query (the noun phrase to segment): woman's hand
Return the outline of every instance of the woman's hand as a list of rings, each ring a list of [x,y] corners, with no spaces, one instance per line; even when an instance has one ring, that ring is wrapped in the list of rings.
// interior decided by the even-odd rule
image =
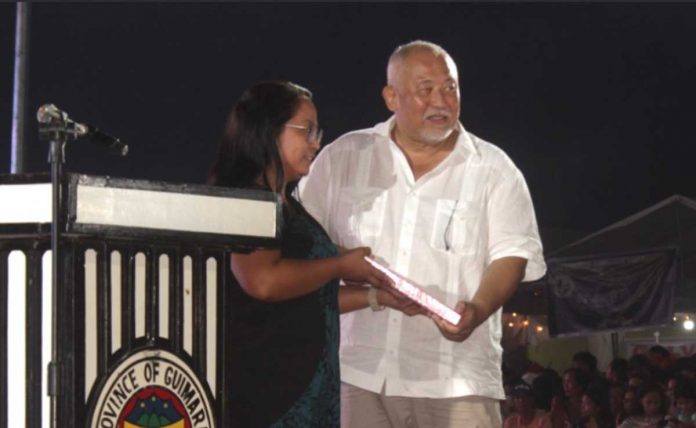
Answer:
[[[378,288],[376,297],[379,304],[398,310],[409,316],[419,315],[427,315],[428,311],[424,308],[394,288],[390,286],[380,289]]]
[[[339,256],[341,265],[339,276],[343,279],[345,283],[352,285],[368,283],[375,287],[380,288],[388,287],[390,283],[388,277],[365,260],[365,257],[370,256],[371,252],[370,248],[366,247],[359,247],[351,250],[346,250]]]

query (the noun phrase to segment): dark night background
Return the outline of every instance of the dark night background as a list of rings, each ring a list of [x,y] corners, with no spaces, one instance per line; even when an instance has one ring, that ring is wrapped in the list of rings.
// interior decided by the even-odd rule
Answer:
[[[202,183],[214,156],[227,111],[243,90],[257,80],[287,78],[313,90],[327,142],[348,130],[370,126],[389,117],[380,97],[387,57],[396,45],[420,38],[437,42],[448,50],[459,66],[462,104],[461,122],[471,131],[504,149],[527,177],[547,247],[607,225],[676,193],[696,197],[695,144],[693,136],[696,68],[696,4],[680,3],[482,3],[229,3],[189,4],[179,3],[31,4],[25,171],[47,171],[47,143],[38,141],[35,113],[39,105],[50,102],[67,111],[73,119],[93,124],[130,144],[131,154],[124,159],[80,141],[69,145],[67,171],[181,183]],[[15,4],[0,4],[0,173],[9,173],[15,14]]]

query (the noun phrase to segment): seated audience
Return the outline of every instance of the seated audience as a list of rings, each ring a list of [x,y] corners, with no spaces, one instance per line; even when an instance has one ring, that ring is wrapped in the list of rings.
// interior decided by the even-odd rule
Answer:
[[[641,406],[639,414],[627,417],[617,428],[656,428],[660,426],[665,426],[662,422],[666,415],[666,401],[661,387],[655,383],[651,383],[643,386],[639,391],[638,398]]]
[[[512,395],[512,404],[514,413],[505,419],[504,428],[551,428],[552,426],[548,413],[540,409],[535,408],[534,401],[534,394],[532,388],[523,381],[513,386],[511,393]]]

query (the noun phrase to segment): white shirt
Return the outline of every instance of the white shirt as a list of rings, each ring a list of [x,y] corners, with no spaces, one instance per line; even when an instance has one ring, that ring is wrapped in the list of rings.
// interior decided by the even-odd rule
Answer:
[[[483,271],[494,260],[508,256],[528,258],[525,280],[539,279],[546,271],[531,198],[522,174],[500,149],[466,132],[460,123],[460,134],[454,149],[438,166],[415,181],[405,156],[390,137],[394,117],[372,128],[348,133],[326,147],[317,157],[308,176],[299,184],[300,199],[304,206],[324,227],[335,242],[345,248],[369,246],[376,258],[452,308],[460,300],[470,300],[478,289]],[[384,385],[386,395],[439,398],[475,395],[504,399],[501,377],[501,310],[497,311],[463,343],[445,340],[431,319],[424,316],[409,317],[393,309],[377,312],[366,309],[342,315],[340,356],[342,381],[378,393]]]

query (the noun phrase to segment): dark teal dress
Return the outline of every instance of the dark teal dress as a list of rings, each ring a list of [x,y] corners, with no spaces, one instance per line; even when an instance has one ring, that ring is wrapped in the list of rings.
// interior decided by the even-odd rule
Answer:
[[[314,292],[288,301],[269,303],[261,302],[248,296],[235,281],[233,285],[230,330],[226,335],[228,351],[227,369],[229,374],[229,404],[232,426],[245,428],[264,427],[340,427],[340,379],[338,359],[339,325],[338,300],[338,280],[333,280]],[[338,255],[337,249],[321,227],[296,201],[292,200],[289,209],[284,207],[281,249],[282,257],[309,260],[326,258]]]

